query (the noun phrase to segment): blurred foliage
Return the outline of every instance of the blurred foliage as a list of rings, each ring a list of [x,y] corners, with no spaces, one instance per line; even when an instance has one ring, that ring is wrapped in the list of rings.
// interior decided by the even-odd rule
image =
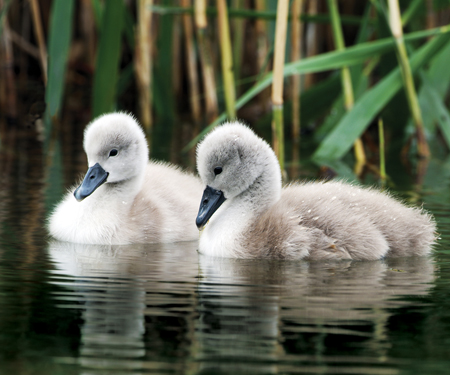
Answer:
[[[0,121],[11,124],[10,117],[31,113],[33,121],[41,115],[46,123],[45,139],[60,134],[67,122],[82,126],[99,114],[114,110],[130,111],[141,119],[138,103],[139,91],[136,57],[140,52],[135,37],[138,19],[136,1],[114,0],[109,1],[95,0],[74,1],[48,0],[38,2],[40,14],[34,15],[28,2],[0,0],[1,39],[0,58],[12,64],[10,74],[0,74]],[[312,156],[318,164],[332,166],[339,160],[353,163],[351,148],[358,136],[362,139],[369,163],[374,166],[378,164],[378,118],[383,118],[388,166],[395,145],[395,154],[414,155],[416,143],[415,131],[403,88],[402,76],[396,56],[396,45],[388,23],[389,8],[386,0],[339,0],[340,19],[344,34],[345,50],[335,49],[329,12],[325,0],[304,0],[302,12],[302,60],[285,62],[284,129],[289,153],[292,116],[291,110],[290,77],[297,74],[302,77],[300,100],[301,140],[300,144],[302,159]],[[193,0],[190,7],[181,7],[181,1],[151,0],[152,20],[148,27],[150,48],[152,101],[147,104],[152,109],[151,156],[179,161],[182,149],[187,152],[211,128],[226,119],[226,107],[221,68],[220,40],[217,25],[218,14],[215,2],[209,2],[205,10],[207,25],[201,31],[193,12],[199,0]],[[427,140],[447,151],[450,144],[450,115],[448,109],[450,38],[450,0],[412,1],[401,0],[400,7],[405,41]],[[240,59],[235,80],[237,117],[248,123],[266,138],[270,138],[271,104],[267,91],[272,82],[272,65],[276,7],[274,1],[263,1],[258,10],[253,1],[227,1],[229,22],[240,20],[241,40],[231,49]],[[33,113],[33,102],[21,99],[27,86],[24,82],[44,81],[38,60],[39,52],[35,30],[36,16],[41,20],[48,47],[48,82],[45,94],[46,114]],[[198,32],[189,34],[196,47],[195,63],[199,74],[198,82],[189,76],[185,46],[186,31],[181,18],[187,14]],[[355,102],[352,109],[345,111],[343,93],[337,72],[344,67],[350,69]],[[190,85],[198,85],[200,94],[199,100],[203,115],[200,121],[194,119],[189,97]],[[215,111],[205,107],[212,88],[218,107]],[[294,47],[288,37],[286,48],[286,57]],[[208,61],[213,70],[212,78],[205,74]],[[234,36],[235,28],[230,27],[232,44],[237,42]],[[51,131],[55,124],[62,124],[55,133]],[[212,119],[207,113],[220,113]],[[13,110],[10,103],[15,103],[19,107]]]

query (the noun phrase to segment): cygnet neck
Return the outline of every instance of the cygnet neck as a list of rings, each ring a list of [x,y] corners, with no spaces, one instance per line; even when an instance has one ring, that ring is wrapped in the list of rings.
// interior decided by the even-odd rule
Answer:
[[[104,199],[111,202],[111,196],[115,196],[120,197],[121,203],[127,203],[131,204],[134,198],[139,192],[142,188],[145,176],[145,173],[141,173],[140,175],[135,176],[128,179],[115,182],[107,182],[98,189],[102,191],[97,195],[100,199]]]
[[[276,164],[276,168],[266,168],[260,176],[256,178],[252,184],[245,190],[235,197],[230,199],[229,206],[236,214],[235,220],[240,221],[241,219],[245,222],[249,222],[249,216],[259,216],[279,200],[281,193],[281,179],[278,164]]]
[[[237,196],[227,199],[224,203],[211,218],[200,238],[200,247],[201,251],[209,255],[227,257],[234,256],[235,252],[240,250],[242,245],[240,242],[241,234],[247,231],[254,221],[280,199],[281,191],[281,178],[277,178],[281,173],[271,170],[265,170],[260,176],[255,179],[251,185]]]

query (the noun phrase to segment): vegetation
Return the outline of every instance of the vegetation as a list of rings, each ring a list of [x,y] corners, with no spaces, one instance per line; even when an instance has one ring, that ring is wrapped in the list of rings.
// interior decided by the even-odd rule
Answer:
[[[450,145],[450,117],[447,107],[450,72],[447,65],[450,58],[450,0],[396,0],[290,0],[288,17],[279,1],[251,0],[178,0],[107,0],[68,0],[22,1],[0,0],[0,58],[3,64],[0,80],[0,107],[1,141],[10,123],[24,113],[38,118],[45,107],[43,137],[47,144],[70,120],[82,125],[99,114],[113,110],[124,110],[133,112],[145,128],[152,145],[152,156],[167,158],[167,149],[190,151],[203,135],[220,122],[236,117],[248,122],[262,135],[273,141],[281,162],[286,158],[287,165],[296,166],[301,155],[345,174],[351,173],[344,165],[354,162],[357,176],[369,169],[379,175],[380,141],[386,151],[386,168],[392,155],[403,155],[407,160],[417,156],[420,165],[438,150],[447,150]],[[21,99],[29,89],[27,82],[39,82],[45,89],[45,106],[40,107]],[[378,123],[382,118],[384,137],[379,140]]]

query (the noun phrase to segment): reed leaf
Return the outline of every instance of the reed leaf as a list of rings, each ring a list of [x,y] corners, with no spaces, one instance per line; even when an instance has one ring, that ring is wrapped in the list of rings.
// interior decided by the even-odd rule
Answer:
[[[450,60],[450,43],[448,43],[430,64],[428,78],[430,79],[432,86],[436,89],[442,99],[445,96],[449,89],[450,85],[450,69],[448,69],[448,65]]]
[[[64,79],[66,71],[68,56],[70,47],[72,23],[74,8],[74,0],[54,0],[51,12],[48,43],[49,49],[48,74],[48,82],[45,96],[46,106],[46,113],[45,117],[46,121],[45,131],[46,135],[47,140],[51,130],[51,119],[59,115],[62,105],[64,90]]]
[[[432,60],[427,72],[421,72],[420,76],[422,83],[419,93],[419,101],[423,115],[424,127],[429,133],[434,132],[436,128],[437,123],[439,127],[448,147],[450,148],[450,128],[448,120],[449,117],[448,110],[445,105],[444,101],[449,88],[450,76],[450,70],[447,68],[450,57],[450,43]]]
[[[120,61],[121,38],[124,16],[124,5],[123,0],[108,0],[105,5],[101,26],[97,60],[96,65],[93,88],[93,99],[92,112],[94,117],[113,110],[116,96],[119,63]]]
[[[420,157],[429,157],[430,153],[429,148],[424,133],[422,115],[418,100],[415,86],[411,70],[406,48],[403,37],[402,25],[398,0],[388,0],[389,6],[389,22],[392,33],[396,40],[397,50],[397,57],[402,74],[403,82],[411,114],[416,128],[417,142],[417,150]]]
[[[344,98],[342,94],[341,96],[337,98],[330,111],[329,114],[319,127],[314,131],[314,139],[320,141],[329,133],[340,120],[345,113]],[[355,98],[359,98],[367,89],[369,82],[368,76],[372,70],[374,62],[378,58],[374,58],[364,69],[364,64],[357,64],[350,67],[350,72],[352,85]],[[365,11],[360,29],[359,29],[355,44],[361,44],[368,41],[370,36],[370,15],[372,6],[368,4]]]
[[[434,88],[431,81],[424,72],[421,75],[422,87],[419,96],[419,102],[421,103],[421,107],[426,107],[428,109],[425,113],[429,113],[428,120],[423,124],[427,127],[431,128],[436,122],[440,129],[448,148],[450,148],[450,114],[438,90]]]
[[[329,135],[323,141],[313,155],[313,159],[319,162],[327,160],[339,159],[345,155],[351,147],[355,139],[359,137],[378,113],[386,104],[402,87],[402,78],[400,69],[396,68],[373,88],[365,93],[355,104],[351,112],[347,113]],[[448,34],[446,34],[435,38],[427,43],[412,55],[410,62],[412,71],[416,71],[422,66],[431,60],[435,55],[449,40]]]
[[[327,0],[328,5],[332,21],[333,33],[335,44],[337,50],[345,50],[345,46],[341,23],[338,9],[337,0]],[[341,76],[345,107],[346,111],[350,111],[354,104],[354,99],[353,86],[349,66],[345,66],[341,68]],[[355,171],[356,175],[360,175],[366,162],[366,157],[362,141],[358,137],[354,144],[354,150],[356,162],[355,165]]]
[[[94,16],[96,24],[98,29],[101,29],[101,25],[102,21],[104,7],[102,2],[99,0],[91,0]]]
[[[338,69],[344,66],[349,66],[362,63],[367,60],[375,58],[386,52],[392,51],[395,47],[395,42],[394,38],[385,38],[378,41],[364,43],[359,45],[346,48],[344,51],[335,51],[315,56],[291,63],[285,65],[284,72],[284,76],[290,76],[294,74],[299,74],[314,73]],[[236,109],[240,109],[259,93],[271,84],[273,76],[271,72],[265,75],[236,101]],[[450,26],[446,26],[425,31],[414,32],[409,34],[405,34],[404,39],[408,41],[419,40],[433,35],[440,34],[447,35],[450,31]],[[191,148],[206,134],[217,125],[226,120],[226,114],[222,113],[197,136],[192,140],[183,148],[182,152],[185,152]]]

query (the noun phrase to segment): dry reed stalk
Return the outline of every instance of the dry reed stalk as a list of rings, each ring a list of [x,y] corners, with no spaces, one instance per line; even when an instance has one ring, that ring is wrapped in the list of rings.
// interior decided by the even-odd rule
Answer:
[[[0,107],[4,109],[6,115],[11,118],[16,118],[18,113],[17,108],[16,86],[14,80],[14,59],[11,36],[11,35],[7,18],[6,15],[3,19],[3,25],[2,32],[0,36],[0,57],[2,74],[0,74],[0,84],[1,88],[0,95]]]
[[[255,19],[256,43],[256,55],[257,71],[260,76],[264,73],[268,71],[269,64],[267,62],[269,51],[268,33],[267,20],[260,18]],[[259,105],[263,108],[265,108],[270,98],[271,93],[269,88],[268,88],[261,91],[257,96],[257,100],[259,101]],[[259,12],[263,12],[267,10],[266,4],[266,0],[255,0],[255,9]]]
[[[397,55],[401,71],[407,97],[414,124],[416,128],[417,146],[418,156],[424,158],[429,158],[430,153],[424,130],[421,110],[419,104],[409,61],[404,41],[399,4],[397,0],[389,0],[389,22],[391,30],[396,42],[397,51]]]
[[[260,72],[264,67],[265,61],[267,57],[268,52],[267,29],[267,21],[261,18],[257,18],[255,22],[255,26],[257,37],[257,57],[258,71]],[[266,11],[266,0],[255,0],[255,8],[258,12],[262,12]]]
[[[327,0],[332,23],[333,33],[336,49],[341,51],[345,49],[345,44],[338,9],[337,0]],[[346,66],[341,69],[341,78],[344,95],[344,102],[346,111],[350,111],[354,105],[354,96],[349,66]],[[359,137],[354,143],[354,152],[356,161],[354,171],[357,176],[361,174],[364,166],[366,163],[366,159],[363,145],[361,140]]]
[[[29,0],[31,6],[33,21],[34,30],[35,34],[38,44],[40,55],[40,61],[39,59],[41,65],[44,83],[46,86],[47,82],[47,51],[42,23],[40,13],[39,4],[37,0]]]
[[[154,0],[139,0],[137,9],[138,17],[136,31],[135,64],[135,71],[137,83],[139,102],[140,119],[145,129],[146,134],[150,141],[152,127],[152,113],[151,76],[152,66],[151,53],[152,49],[151,26],[152,19],[151,6]]]
[[[277,4],[277,12],[276,21],[274,57],[273,72],[272,97],[272,104],[273,116],[272,125],[273,147],[278,158],[281,170],[284,172],[284,136],[283,105],[284,63],[285,57],[285,53],[289,3],[288,1],[279,1]]]
[[[186,14],[182,16],[183,22],[185,41],[185,48],[189,87],[189,98],[193,121],[194,123],[192,138],[197,136],[200,128],[201,114],[199,88],[199,78],[197,72],[197,57],[194,42],[194,32],[191,15]],[[184,7],[191,7],[191,0],[181,0],[181,5]],[[195,149],[191,149],[191,158],[195,161]]]
[[[31,56],[39,60],[40,56],[40,52],[38,48],[29,42],[20,35],[13,30],[8,30],[10,39],[14,43],[22,50]]]
[[[301,129],[300,110],[301,75],[294,75],[292,78],[291,92],[292,100],[292,159],[291,178],[297,178],[298,165],[300,156],[300,133]],[[300,19],[302,11],[303,0],[293,0],[292,5],[291,38],[291,61],[298,61],[301,59],[302,41],[302,23]]]
[[[206,7],[206,0],[194,0],[194,13],[195,23],[197,28],[205,30],[207,26]]]
[[[206,37],[207,22],[206,13],[206,0],[194,0],[194,11],[196,32],[199,55],[201,66],[203,86],[205,101],[206,122],[211,123],[218,115],[218,106],[215,75],[212,58],[211,47],[209,41]]]
[[[319,26],[313,22],[309,22],[306,26],[306,38],[305,42],[306,46],[306,57],[309,57],[317,55],[319,50],[318,46],[319,40]],[[307,6],[307,14],[311,16],[317,15],[319,10],[319,0],[309,0]],[[304,80],[304,89],[306,90],[313,86],[314,82],[314,74],[310,73],[305,75]]]
[[[228,119],[236,119],[235,100],[235,85],[233,69],[233,64],[229,25],[229,21],[226,0],[217,0],[218,18],[219,33],[221,54],[221,62],[224,86],[226,110]]]
[[[200,120],[199,85],[199,80],[197,72],[197,61],[195,47],[193,42],[194,38],[194,31],[192,23],[192,18],[188,13],[183,16],[183,24],[185,40],[185,51],[187,59],[186,58],[189,86],[189,98],[193,119],[196,126],[199,124]],[[181,6],[186,7],[191,7],[191,0],[181,0]]]

